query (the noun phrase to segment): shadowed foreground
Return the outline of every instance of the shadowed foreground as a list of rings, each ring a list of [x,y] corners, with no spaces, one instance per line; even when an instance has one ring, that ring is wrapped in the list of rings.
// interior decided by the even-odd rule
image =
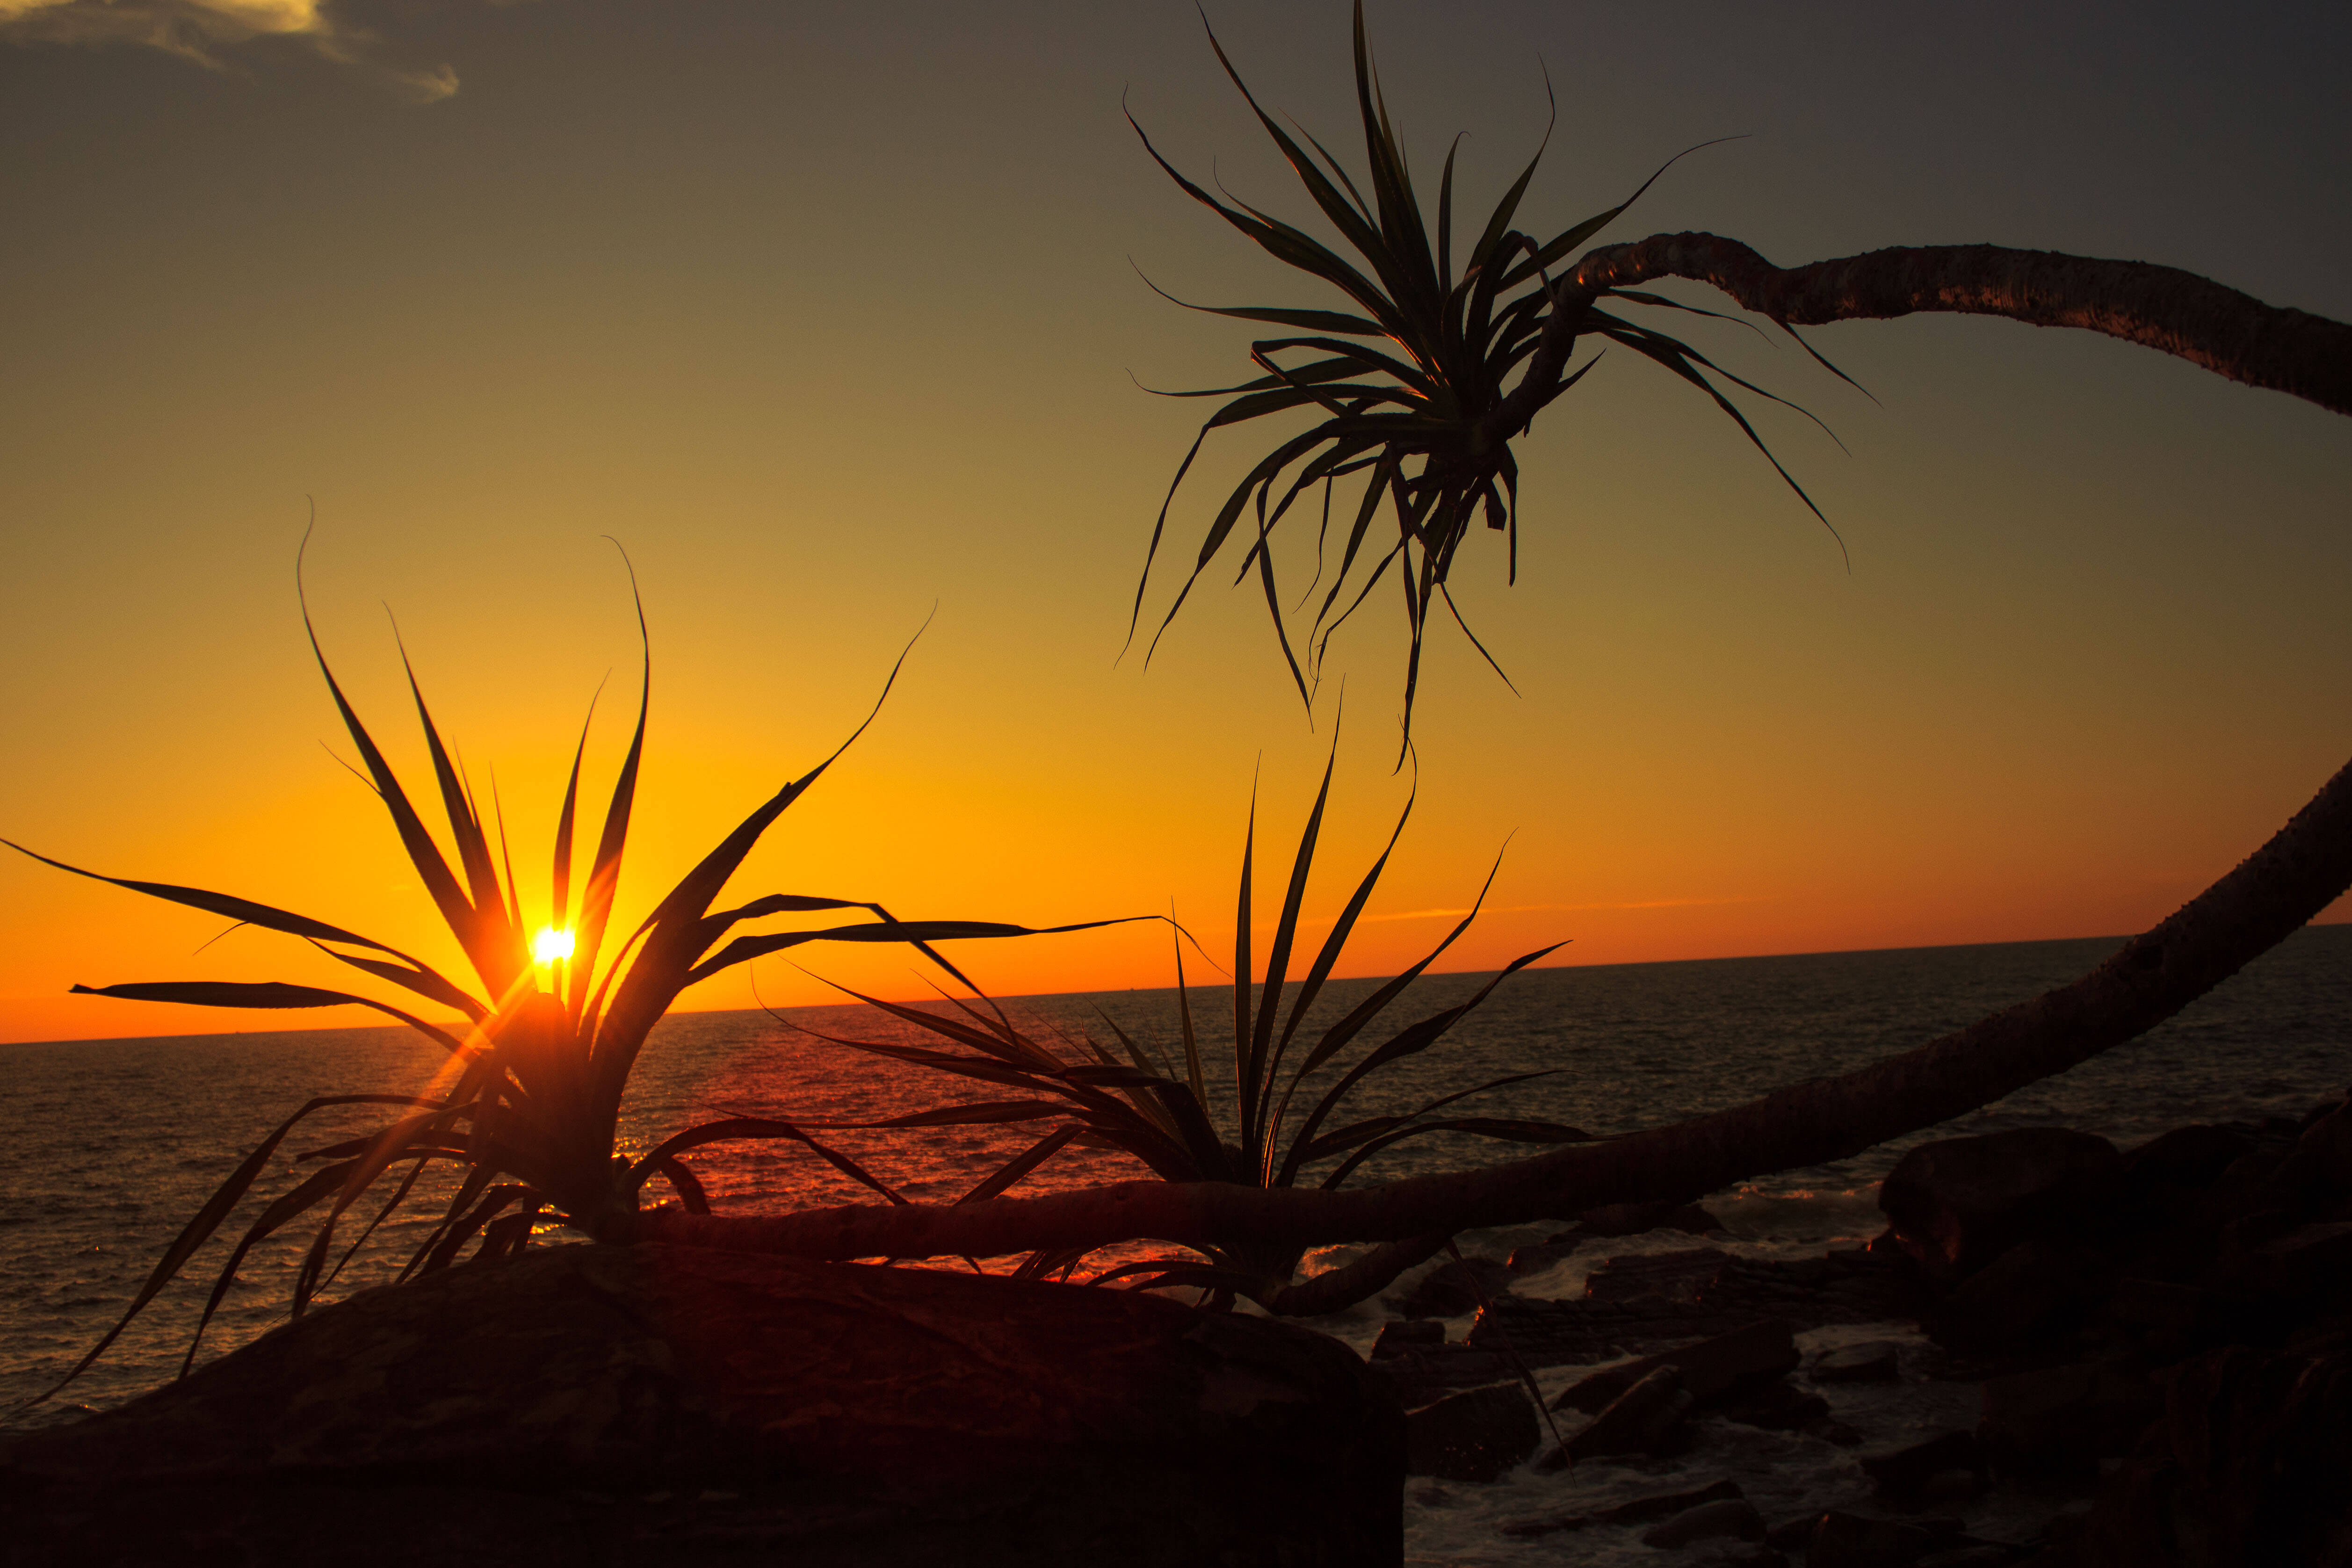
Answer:
[[[318,1311],[124,1408],[0,1446],[0,1486],[14,1522],[0,1558],[11,1565],[100,1563],[660,1564],[788,1559],[795,1563],[1393,1563],[1401,1561],[1403,1425],[1396,1402],[1344,1346],[1300,1328],[1249,1317],[1200,1313],[1156,1297],[969,1276],[668,1248],[553,1248],[497,1268],[463,1268]]]

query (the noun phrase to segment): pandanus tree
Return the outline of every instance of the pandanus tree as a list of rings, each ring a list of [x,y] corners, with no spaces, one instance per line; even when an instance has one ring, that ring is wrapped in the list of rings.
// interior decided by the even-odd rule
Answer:
[[[1356,1091],[1385,1070],[1434,1050],[1509,977],[1557,950],[1558,943],[1520,956],[1467,998],[1397,1027],[1384,1018],[1476,920],[1494,874],[1454,928],[1418,961],[1326,1019],[1315,1012],[1412,812],[1410,798],[1385,848],[1358,883],[1301,975],[1292,968],[1337,754],[1337,739],[1296,851],[1261,966],[1254,944],[1255,806],[1244,841],[1235,915],[1229,1069],[1207,1063],[1178,943],[1175,955],[1181,1061],[1137,1040],[1104,1015],[1110,1044],[1085,1033],[1055,1040],[1017,1026],[1001,1010],[958,1003],[950,1014],[847,993],[960,1051],[832,1035],[820,1037],[904,1064],[1013,1091],[1021,1098],[937,1108],[870,1123],[802,1123],[803,1128],[928,1128],[950,1124],[1046,1122],[1056,1124],[972,1196],[993,1196],[1068,1145],[1118,1151],[1178,1189],[1207,1183],[1271,1193],[1339,1189],[1370,1160],[1408,1141],[1447,1133],[1527,1145],[1589,1141],[1582,1130],[1542,1120],[1480,1115],[1464,1103],[1490,1091],[1559,1071],[1544,1068],[1450,1089],[1414,1107],[1364,1115],[1345,1113]],[[1350,1282],[1366,1279],[1365,1294],[1445,1242],[1443,1231],[1382,1254],[1379,1262],[1300,1282],[1295,1278],[1310,1242],[1211,1228],[1164,1233],[1191,1254],[1131,1260],[1094,1274],[1088,1281],[1193,1286],[1228,1301],[1237,1293],[1286,1312],[1310,1313],[1349,1302]],[[1036,1247],[1014,1271],[1018,1276],[1072,1278],[1100,1239]]]
[[[1251,344],[1254,378],[1196,396],[1226,396],[1184,458],[1151,535],[1146,585],[1181,483],[1210,434],[1275,414],[1304,410],[1317,423],[1266,451],[1217,509],[1168,618],[1221,550],[1238,549],[1237,582],[1257,577],[1302,693],[1330,631],[1391,568],[1402,580],[1408,633],[1408,716],[1421,640],[1457,550],[1479,520],[1517,538],[1515,443],[1584,372],[1571,364],[1582,339],[1621,345],[1696,386],[1748,428],[1718,378],[1752,393],[1687,347],[1620,314],[1622,308],[1690,308],[1637,290],[1667,277],[1709,285],[1779,328],[1948,311],[2096,331],[2184,358],[2227,378],[2352,414],[2352,326],[2261,301],[2207,278],[2153,264],[1981,246],[1893,248],[1781,269],[1738,241],[1705,234],[1664,235],[1576,252],[1624,214],[1630,200],[1542,241],[1512,229],[1533,165],[1509,188],[1475,240],[1456,246],[1449,156],[1432,225],[1424,215],[1373,74],[1358,6],[1354,68],[1368,174],[1362,186],[1310,135],[1305,147],[1247,99],[1352,258],[1247,203],[1215,198],[1150,152],[1180,186],[1270,255],[1320,281],[1339,298],[1299,306],[1218,308],[1217,314],[1292,329]],[[2267,842],[2201,894],[2077,980],[1916,1050],[1696,1120],[1469,1170],[1339,1190],[1285,1189],[1220,1181],[1139,1183],[956,1207],[845,1208],[733,1220],[659,1210],[636,1218],[635,1235],[837,1258],[985,1255],[1097,1246],[1130,1238],[1270,1249],[1354,1240],[1385,1244],[1348,1269],[1259,1297],[1276,1311],[1321,1312],[1367,1292],[1458,1229],[1574,1213],[1601,1203],[1689,1198],[1744,1178],[1843,1157],[1965,1113],[2145,1032],[2309,921],[2352,885],[2352,763]],[[1275,528],[1320,487],[1327,543],[1336,482],[1357,476],[1363,484],[1337,542],[1340,566],[1312,622],[1304,669],[1285,631],[1269,543]]]
[[[446,1064],[424,1093],[321,1095],[299,1108],[257,1145],[174,1239],[116,1325],[67,1376],[84,1371],[226,1223],[302,1124],[320,1113],[359,1104],[395,1107],[401,1113],[372,1132],[300,1153],[296,1163],[317,1167],[252,1217],[218,1272],[187,1358],[254,1246],[307,1214],[319,1216],[291,1289],[295,1315],[438,1165],[458,1173],[440,1214],[414,1249],[400,1277],[447,1268],[472,1244],[474,1259],[496,1260],[521,1250],[539,1228],[563,1228],[591,1237],[624,1234],[647,1184],[658,1177],[689,1213],[709,1212],[703,1188],[679,1155],[718,1141],[792,1139],[868,1186],[881,1186],[852,1160],[789,1122],[732,1116],[682,1130],[633,1159],[616,1146],[623,1095],[654,1026],[686,988],[753,958],[814,943],[907,943],[959,982],[964,978],[932,943],[1042,934],[1014,924],[898,919],[877,902],[774,893],[727,908],[711,907],[764,832],[815,784],[872,721],[881,703],[837,749],[756,808],[606,951],[644,751],[650,688],[649,643],[637,716],[576,902],[572,885],[584,727],[558,810],[549,883],[549,922],[532,936],[495,801],[488,820],[436,725],[404,651],[402,660],[457,860],[454,867],[329,667],[305,610],[305,632],[335,706],[415,873],[474,973],[473,989],[405,951],[347,928],[251,900],[198,888],[102,875],[0,841],[58,869],[304,940],[332,959],[463,1018],[447,1028],[372,995],[281,982],[146,981],[71,988],[93,996],[236,1009],[296,1009],[357,1004],[400,1020],[446,1052]],[[386,1177],[398,1177],[338,1263],[332,1262],[340,1222]],[[776,917],[853,912],[868,916],[853,924],[751,933],[738,928]],[[1010,1177],[1001,1172],[980,1190],[995,1191]]]
[[[1461,1229],[1575,1213],[1601,1204],[1694,1197],[1739,1179],[1836,1159],[1956,1116],[2145,1032],[2266,950],[2352,887],[2352,764],[2235,870],[2084,977],[1916,1050],[1682,1124],[1592,1142],[1567,1129],[1519,1128],[1546,1152],[1491,1166],[1351,1187],[1266,1178],[1303,1167],[1301,1150],[1348,1156],[1406,1125],[1305,1130],[1277,1156],[1263,1119],[1235,1143],[1184,1120],[1176,1096],[1198,1075],[1133,1057],[1070,1062],[976,1013],[921,1024],[969,1049],[919,1064],[1014,1086],[1060,1124],[958,1205],[866,1204],[772,1216],[710,1215],[674,1157],[698,1138],[754,1134],[810,1140],[808,1127],[741,1119],[692,1130],[627,1166],[612,1164],[613,1105],[648,1028],[682,988],[732,963],[807,941],[929,941],[1026,934],[1024,927],[895,920],[877,905],[782,894],[713,914],[709,906],[757,837],[831,762],[788,784],[687,876],[587,988],[584,961],[563,986],[540,986],[523,951],[511,874],[496,873],[478,811],[418,703],[467,882],[447,869],[338,689],[335,698],[419,871],[485,982],[478,999],[406,956],[341,929],[197,889],[105,880],[310,939],[344,962],[467,1015],[464,1039],[419,1023],[451,1052],[453,1083],[370,1139],[315,1152],[333,1164],[264,1211],[267,1226],[330,1205],[303,1279],[316,1280],[334,1217],[393,1164],[457,1157],[473,1172],[418,1257],[430,1267],[479,1230],[493,1252],[527,1234],[523,1216],[549,1211],[606,1240],[697,1244],[830,1259],[1029,1256],[1034,1273],[1111,1243],[1152,1239],[1193,1249],[1201,1260],[1136,1270],[1144,1280],[1194,1278],[1293,1314],[1326,1312],[1372,1292]],[[1256,368],[1202,434],[1296,408],[1323,416],[1312,431],[1276,445],[1226,500],[1198,552],[1194,579],[1236,533],[1281,622],[1267,539],[1298,498],[1356,474],[1365,479],[1339,575],[1364,560],[1357,598],[1391,565],[1400,571],[1413,648],[1474,520],[1516,530],[1514,442],[1582,372],[1569,368],[1580,337],[1606,338],[1696,384],[1737,419],[1738,411],[1695,350],[1619,316],[1616,307],[1680,308],[1632,291],[1662,277],[1706,282],[1781,327],[1942,309],[2095,330],[2179,355],[2225,376],[2352,413],[2352,327],[2266,303],[2169,267],[1982,246],[1896,249],[1781,270],[1735,241],[1686,233],[1570,254],[1623,213],[1624,204],[1539,243],[1509,227],[1528,179],[1523,173],[1454,269],[1450,162],[1441,184],[1433,246],[1372,77],[1359,14],[1356,60],[1371,201],[1318,142],[1310,158],[1268,118],[1260,117],[1369,274],[1278,219],[1189,190],[1269,252],[1337,287],[1353,309],[1237,308],[1223,312],[1304,333],[1254,345]],[[1047,1154],[1081,1138],[1138,1150],[1173,1132],[1150,1179],[1022,1198],[1004,1190]],[[1256,970],[1237,952],[1235,1046],[1243,1081],[1265,1089],[1297,1022],[1251,982],[1279,991],[1285,958]],[[308,1006],[366,998],[299,988],[106,987],[107,993],[239,1006]],[[634,741],[582,908],[600,944],[637,753]],[[875,915],[866,924],[718,941],[745,919],[851,908]],[[1288,1275],[1302,1249],[1340,1241],[1381,1243],[1351,1264],[1300,1282]],[[217,1197],[159,1265],[142,1305],[228,1211]],[[679,1201],[641,1210],[635,1195],[658,1174]],[[229,1184],[249,1187],[291,1122]],[[1364,556],[1384,506],[1396,542]],[[1335,587],[1318,613],[1318,637],[1340,610]]]

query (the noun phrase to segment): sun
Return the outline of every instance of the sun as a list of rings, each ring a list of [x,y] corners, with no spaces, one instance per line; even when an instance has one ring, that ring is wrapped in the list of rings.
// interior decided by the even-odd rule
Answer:
[[[543,927],[537,934],[533,941],[533,956],[537,964],[549,965],[571,959],[574,949],[574,938],[572,931]]]

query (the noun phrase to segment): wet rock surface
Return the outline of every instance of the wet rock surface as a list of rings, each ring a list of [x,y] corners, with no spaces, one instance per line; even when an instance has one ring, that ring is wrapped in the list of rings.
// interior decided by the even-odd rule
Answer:
[[[1497,1483],[1493,1528],[1505,1539],[1539,1540],[1574,1531],[1596,1561],[1681,1564],[1779,1561],[1811,1568],[2264,1568],[2285,1563],[2352,1566],[2352,1110],[2332,1100],[2297,1120],[2179,1128],[2129,1150],[2054,1128],[1924,1145],[1885,1202],[1890,1232],[1866,1248],[1775,1261],[1653,1236],[1650,1251],[1598,1262],[1572,1301],[1495,1296],[1457,1343],[1423,1338],[1388,1363],[1400,1380],[1538,1375],[1567,1440]],[[1529,1274],[1566,1255],[1558,1238],[1522,1259]],[[1736,1503],[1756,1512],[1761,1537],[1727,1530]],[[1576,1506],[1533,1507],[1545,1486],[1574,1493]],[[1744,1345],[1754,1365],[1719,1384],[1708,1365],[1736,1366]],[[1564,1250],[1601,1257],[1588,1232]],[[1682,1513],[1696,1515],[1688,1534],[1662,1528]]]
[[[1579,1379],[1552,1402],[1551,1408],[1597,1412],[1656,1368],[1671,1365],[1678,1374],[1680,1385],[1700,1404],[1715,1404],[1773,1385],[1800,1363],[1793,1337],[1795,1325],[1786,1319],[1768,1319],[1729,1333],[1654,1354]]]
[[[0,1443],[6,1563],[687,1563],[787,1559],[798,1564],[1396,1562],[1400,1548],[1404,1422],[1391,1396],[1344,1345],[1295,1325],[1192,1311],[1155,1297],[925,1271],[821,1264],[687,1249],[550,1248],[503,1268],[457,1270],[320,1310],[121,1409]]]
[[[1517,1383],[1493,1385],[1454,1395],[1407,1413],[1407,1474],[1468,1482],[1490,1481],[1530,1458],[1539,1442],[1539,1423],[1534,1406]]]

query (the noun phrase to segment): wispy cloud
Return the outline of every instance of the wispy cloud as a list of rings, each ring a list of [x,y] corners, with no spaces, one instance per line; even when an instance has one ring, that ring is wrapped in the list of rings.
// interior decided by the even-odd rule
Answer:
[[[423,68],[397,64],[388,57],[382,38],[371,30],[341,20],[328,0],[0,0],[0,42],[67,44],[91,47],[123,45],[158,48],[211,69],[230,69],[233,52],[261,40],[282,40],[305,47],[331,61],[356,68],[423,102],[437,101],[457,92],[456,70],[446,64]]]

